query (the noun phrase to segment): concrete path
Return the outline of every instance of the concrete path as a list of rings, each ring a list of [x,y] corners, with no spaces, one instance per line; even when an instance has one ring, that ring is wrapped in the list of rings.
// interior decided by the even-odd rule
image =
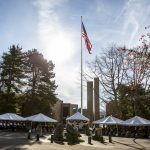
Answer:
[[[88,137],[84,135],[82,135],[81,139],[82,139],[86,142],[81,142],[80,144],[74,145],[68,145],[67,142],[62,143],[64,144],[51,143],[49,139],[50,137],[50,135],[46,135],[42,138],[40,138],[40,141],[36,142],[36,140],[35,135],[32,135],[32,139],[30,140],[27,139],[27,133],[17,132],[10,133],[8,132],[1,132],[0,130],[0,150],[49,150],[47,149],[54,150],[97,150],[140,150],[150,150],[150,139],[137,139],[129,138],[113,137],[113,143],[109,143],[108,141],[108,137],[104,137],[105,139],[105,143],[103,144],[97,141],[92,140],[92,145],[88,144]]]

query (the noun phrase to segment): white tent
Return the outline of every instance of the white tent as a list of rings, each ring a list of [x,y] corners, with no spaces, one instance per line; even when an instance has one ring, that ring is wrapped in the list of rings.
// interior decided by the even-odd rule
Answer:
[[[123,121],[119,119],[112,116],[108,116],[99,120],[94,121],[91,123],[96,124],[103,124],[110,125],[114,125],[121,124],[119,123]]]
[[[91,122],[94,124],[99,124],[112,125],[116,125],[117,130],[117,134],[115,135],[118,135],[118,124],[121,124],[119,123],[123,121],[119,119],[114,117],[111,115],[112,116],[108,116],[99,120]]]
[[[0,120],[14,121],[25,121],[26,119],[16,114],[12,113],[7,113],[0,115]]]
[[[71,116],[66,119],[68,121],[89,121],[89,119],[81,114],[82,113],[76,112],[75,114]]]
[[[48,122],[55,123],[58,121],[56,120],[51,118],[41,113],[31,116],[27,117],[26,118],[27,121],[38,122]]]
[[[137,116],[136,116],[134,117],[133,117],[127,120],[123,121],[120,123],[121,125],[132,126],[150,126],[150,121],[141,117]]]

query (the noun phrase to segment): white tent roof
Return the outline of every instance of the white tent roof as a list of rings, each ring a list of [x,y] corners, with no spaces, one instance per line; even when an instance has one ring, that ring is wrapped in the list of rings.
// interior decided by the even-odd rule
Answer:
[[[123,121],[120,123],[121,125],[134,126],[141,126],[150,125],[150,121],[141,117],[137,116],[133,117],[127,120]]]
[[[119,119],[112,116],[108,116],[99,120],[93,121],[93,124],[106,124],[111,125],[118,124],[123,121]]]
[[[26,119],[16,114],[12,113],[6,113],[1,115],[0,116],[0,120],[4,120],[15,121],[25,121]]]
[[[58,121],[56,120],[55,120],[41,113],[37,114],[32,116],[26,117],[26,120],[36,122],[50,122],[54,123]]]
[[[88,121],[89,121],[89,119],[81,114],[82,113],[76,112],[75,114],[71,116],[66,119],[67,121],[74,120]]]

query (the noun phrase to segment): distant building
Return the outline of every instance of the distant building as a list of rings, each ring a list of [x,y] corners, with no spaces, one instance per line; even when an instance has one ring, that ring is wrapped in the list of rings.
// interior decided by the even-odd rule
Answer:
[[[97,120],[100,118],[100,98],[99,83],[99,78],[95,77],[97,78],[94,78],[94,83],[93,85],[93,81],[88,81],[87,84],[87,116],[90,120],[90,122],[94,122],[92,121]]]
[[[86,108],[82,109],[83,111],[83,115],[87,117],[88,118],[87,112],[88,112]],[[81,108],[79,108],[78,111],[81,112]]]
[[[52,113],[54,118],[55,119],[59,122],[61,122],[63,117],[62,107],[63,105],[63,101],[59,100],[58,100],[55,105],[54,105],[52,109]]]
[[[98,120],[100,117],[100,112],[99,114],[100,110],[100,97],[99,84],[99,78],[94,78],[94,120]]]
[[[94,117],[93,104],[94,104],[93,99],[93,81],[88,81],[87,84],[87,119],[88,117],[91,123],[94,119]]]
[[[100,119],[106,117],[106,112],[105,111],[101,111],[100,114]]]
[[[66,122],[66,118],[72,115],[77,112],[78,109],[78,105],[76,104],[67,103],[63,103],[62,109],[63,111],[63,123],[65,123]]]
[[[78,108],[78,105],[76,104],[67,103],[63,103],[63,101],[59,100],[58,100],[52,109],[52,111],[54,118],[60,122],[66,123],[65,122],[66,118],[72,115],[76,112],[77,112]]]
[[[99,114],[100,117],[96,120],[98,120],[102,118],[106,117],[106,112],[104,111],[100,111]],[[87,109],[83,109],[83,115],[87,117],[88,118],[87,112],[89,111]],[[80,113],[80,108],[79,111]]]

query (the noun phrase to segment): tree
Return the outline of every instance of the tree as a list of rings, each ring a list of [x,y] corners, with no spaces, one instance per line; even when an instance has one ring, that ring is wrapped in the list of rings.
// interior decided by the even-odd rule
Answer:
[[[4,53],[2,57],[2,60],[0,68],[1,68],[1,83],[0,90],[7,93],[14,92],[18,93],[21,92],[22,87],[24,84],[23,80],[21,80],[25,77],[23,71],[23,60],[22,51],[21,53],[22,48],[21,48],[17,45],[18,46],[13,45],[11,47],[10,45],[9,51],[8,53]]]
[[[133,89],[133,86],[124,85],[120,85],[118,93],[118,101],[117,101],[119,108],[119,114],[116,113],[116,108],[113,100],[108,103],[107,107],[107,113],[108,115],[112,114],[116,116],[117,117],[124,119],[127,119],[136,115],[149,119],[150,111],[150,109],[149,104],[150,106],[149,97],[150,99],[149,91],[145,90],[142,86],[143,85],[139,85],[135,88],[137,89]],[[135,98],[133,102],[133,97]],[[135,95],[136,92],[136,97]],[[118,110],[117,111],[118,113]]]
[[[24,84],[23,78],[24,80],[23,66],[23,62],[22,51],[21,53],[22,48],[18,46],[12,45],[11,47],[10,45],[9,51],[8,53],[4,53],[2,57],[2,61],[0,67],[1,71],[0,90],[1,103],[0,107],[1,112],[8,112],[8,110],[11,112],[16,112],[16,99],[15,95],[16,93],[20,93],[22,92],[22,88]]]
[[[55,84],[55,80],[54,79],[55,75],[53,71],[54,67],[54,63],[53,65],[52,61],[46,62],[48,61],[44,59],[43,55],[38,52],[37,50],[33,49],[32,51],[28,51],[26,55],[26,69],[25,71],[28,77],[27,80],[27,86],[25,92],[25,101],[23,105],[24,110],[25,114],[23,115],[31,115],[37,113],[42,112],[48,115],[50,115],[51,111],[51,108],[56,101],[57,100],[56,97],[55,91],[57,87]]]
[[[103,89],[103,100],[107,103],[109,102],[107,105],[107,109],[110,105],[115,110],[111,111],[116,117],[122,116],[119,103],[122,102],[125,104],[125,102],[119,100],[124,96],[120,96],[120,92],[122,89],[127,90],[128,88],[128,94],[127,99],[126,101],[130,102],[130,107],[128,107],[128,109],[132,115],[134,115],[138,114],[137,108],[141,103],[141,102],[145,104],[140,106],[147,107],[146,103],[150,104],[146,99],[147,99],[147,92],[149,91],[150,83],[150,56],[149,47],[144,45],[143,47],[134,48],[132,49],[128,49],[125,47],[119,47],[113,46],[104,51],[104,53],[99,56],[97,56],[94,62],[88,64],[92,73],[100,79],[100,84],[102,85]],[[139,95],[140,91],[139,90],[143,91],[143,89],[145,90],[144,95],[142,92],[142,96],[141,101],[139,99]],[[135,111],[131,111],[132,108]],[[125,85],[125,87],[122,86]]]
[[[91,72],[94,76],[99,77],[100,85],[104,88],[100,90],[104,92],[100,95],[102,96],[101,99],[106,102],[112,100],[114,100],[116,103],[116,107],[118,107],[117,105],[118,91],[118,87],[122,82],[126,82],[125,81],[124,79],[127,68],[125,66],[124,61],[125,61],[124,57],[124,53],[121,51],[118,50],[122,48],[120,48],[114,45],[110,47],[109,47],[103,51],[105,52],[103,53],[98,56],[97,55],[95,59],[93,62],[89,63],[89,67],[91,71]]]
[[[45,60],[43,56],[38,51],[34,49],[34,50],[22,53],[22,48],[19,47],[19,46],[11,45],[8,52],[3,54],[2,59],[0,66],[0,102],[1,100],[0,111],[1,113],[8,112],[14,112],[21,113],[21,115],[25,116],[30,115],[41,112],[46,114],[49,115],[51,114],[51,109],[52,105],[56,102],[57,98],[56,97],[55,91],[57,87],[55,84],[55,80],[54,79],[55,75],[53,71],[54,67],[55,67],[51,60],[49,62]]]

